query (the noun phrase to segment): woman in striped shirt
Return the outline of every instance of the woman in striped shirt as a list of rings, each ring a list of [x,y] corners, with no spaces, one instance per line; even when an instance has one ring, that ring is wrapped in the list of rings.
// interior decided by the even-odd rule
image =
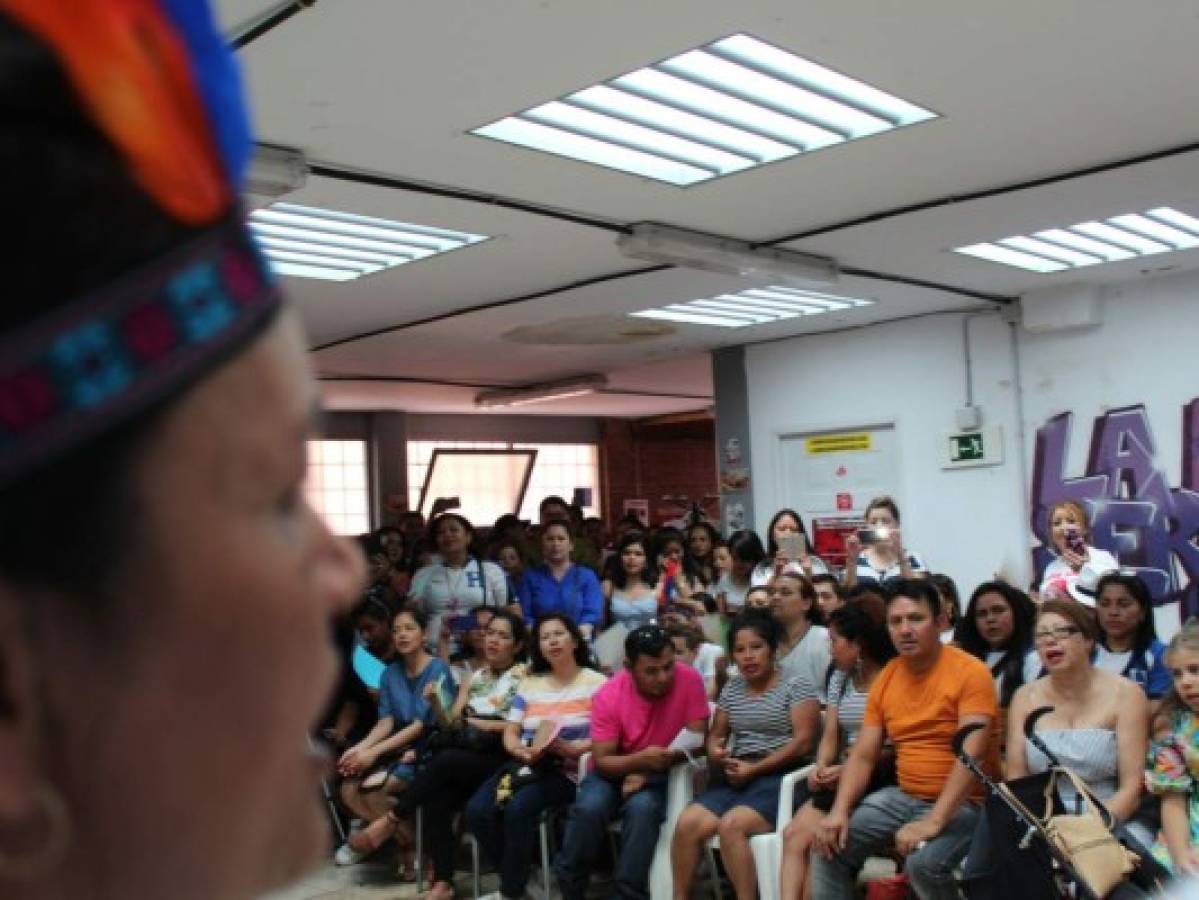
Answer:
[[[730,627],[729,650],[738,669],[721,693],[706,746],[711,770],[722,777],[679,816],[672,844],[673,889],[676,900],[687,900],[703,844],[718,832],[725,867],[739,900],[756,897],[756,876],[748,839],[774,829],[782,776],[811,755],[819,725],[819,703],[815,686],[805,677],[787,678],[774,663],[781,636],[780,626],[770,617],[752,611],[736,618]]]
[[[573,802],[578,780],[578,760],[591,749],[590,726],[592,697],[606,678],[589,667],[589,649],[576,623],[566,614],[555,612],[541,618],[534,629],[531,647],[531,674],[521,682],[510,709],[502,744],[520,766],[505,766],[479,788],[468,803],[466,811],[467,826],[500,873],[502,896],[517,899],[524,895],[538,834],[536,824],[547,809],[566,806]],[[558,731],[546,746],[532,746],[544,723],[549,723]],[[506,787],[502,801],[496,796],[502,782]]]
[[[876,595],[865,595],[849,602],[832,613],[829,624],[830,646],[834,669],[828,685],[825,724],[816,755],[815,768],[805,784],[797,787],[795,801],[801,807],[785,830],[780,880],[781,900],[799,900],[810,895],[807,873],[810,850],[816,826],[831,807],[844,760],[857,737],[863,721],[868,692],[880,670],[896,653],[887,628],[884,600]],[[867,793],[893,780],[893,754],[886,754],[884,763],[877,767]]]

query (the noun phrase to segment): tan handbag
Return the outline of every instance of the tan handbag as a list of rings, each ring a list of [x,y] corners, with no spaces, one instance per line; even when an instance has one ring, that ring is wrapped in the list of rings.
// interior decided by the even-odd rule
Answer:
[[[1111,813],[1093,797],[1086,785],[1074,772],[1064,768],[1053,768],[1045,790],[1046,806],[1044,820],[1047,837],[1071,862],[1075,870],[1097,896],[1105,897],[1134,871],[1140,860],[1139,856],[1121,845],[1111,832],[1115,822]],[[1068,779],[1083,802],[1083,811],[1078,814],[1051,815],[1058,778]]]

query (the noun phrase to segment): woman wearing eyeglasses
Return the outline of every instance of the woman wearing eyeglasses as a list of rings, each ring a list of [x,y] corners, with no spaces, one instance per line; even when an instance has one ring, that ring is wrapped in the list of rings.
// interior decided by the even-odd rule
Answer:
[[[1036,734],[1061,763],[1072,770],[1143,845],[1149,846],[1153,838],[1148,828],[1134,819],[1142,793],[1142,778],[1148,743],[1149,704],[1145,694],[1134,682],[1095,667],[1091,661],[1098,635],[1091,613],[1074,600],[1050,599],[1041,604],[1034,628],[1034,643],[1048,676],[1020,687],[1013,697],[1008,719],[1007,778],[1012,779],[1048,770],[1050,762],[1024,735],[1025,720],[1032,711],[1048,706],[1054,708],[1036,722]],[[1072,809],[1072,796],[1062,796],[1063,801]]]

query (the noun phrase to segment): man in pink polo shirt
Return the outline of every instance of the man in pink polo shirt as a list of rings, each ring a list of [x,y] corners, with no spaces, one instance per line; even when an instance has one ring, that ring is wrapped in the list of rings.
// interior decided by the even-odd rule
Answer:
[[[567,824],[563,844],[553,866],[564,900],[583,900],[592,864],[602,849],[608,825],[619,812],[622,816],[621,845],[613,875],[612,896],[628,900],[648,898],[648,874],[666,810],[667,772],[686,757],[681,751],[667,749],[685,728],[702,741],[706,735],[709,709],[702,677],[692,667],[676,662],[674,647],[666,631],[658,625],[646,625],[633,630],[625,640],[626,668],[609,680],[592,698],[591,738],[595,769],[581,784]]]

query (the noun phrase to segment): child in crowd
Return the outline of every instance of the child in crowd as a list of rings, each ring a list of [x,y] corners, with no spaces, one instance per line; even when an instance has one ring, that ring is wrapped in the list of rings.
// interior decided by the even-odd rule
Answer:
[[[751,588],[745,594],[745,611],[758,610],[769,612],[771,608],[771,601],[768,588],[764,585],[759,585]]]
[[[667,632],[675,649],[676,659],[696,669],[703,677],[708,699],[715,699],[719,676],[726,663],[725,651],[720,645],[705,641],[702,631],[697,625],[675,622],[667,627]]]
[[[753,587],[753,573],[766,557],[766,552],[757,534],[749,530],[740,530],[731,536],[728,543],[729,566],[726,572],[722,574],[714,587],[714,591],[721,614],[729,619],[744,610],[746,593]]]
[[[729,542],[721,538],[714,547],[712,555],[714,572],[717,582],[730,571],[732,564],[732,558],[729,549]]]
[[[1172,640],[1165,655],[1172,679],[1172,687],[1153,722],[1152,740],[1148,758],[1147,788],[1161,798],[1162,841],[1154,848],[1154,856],[1180,874],[1199,874],[1199,620],[1191,618]]]

